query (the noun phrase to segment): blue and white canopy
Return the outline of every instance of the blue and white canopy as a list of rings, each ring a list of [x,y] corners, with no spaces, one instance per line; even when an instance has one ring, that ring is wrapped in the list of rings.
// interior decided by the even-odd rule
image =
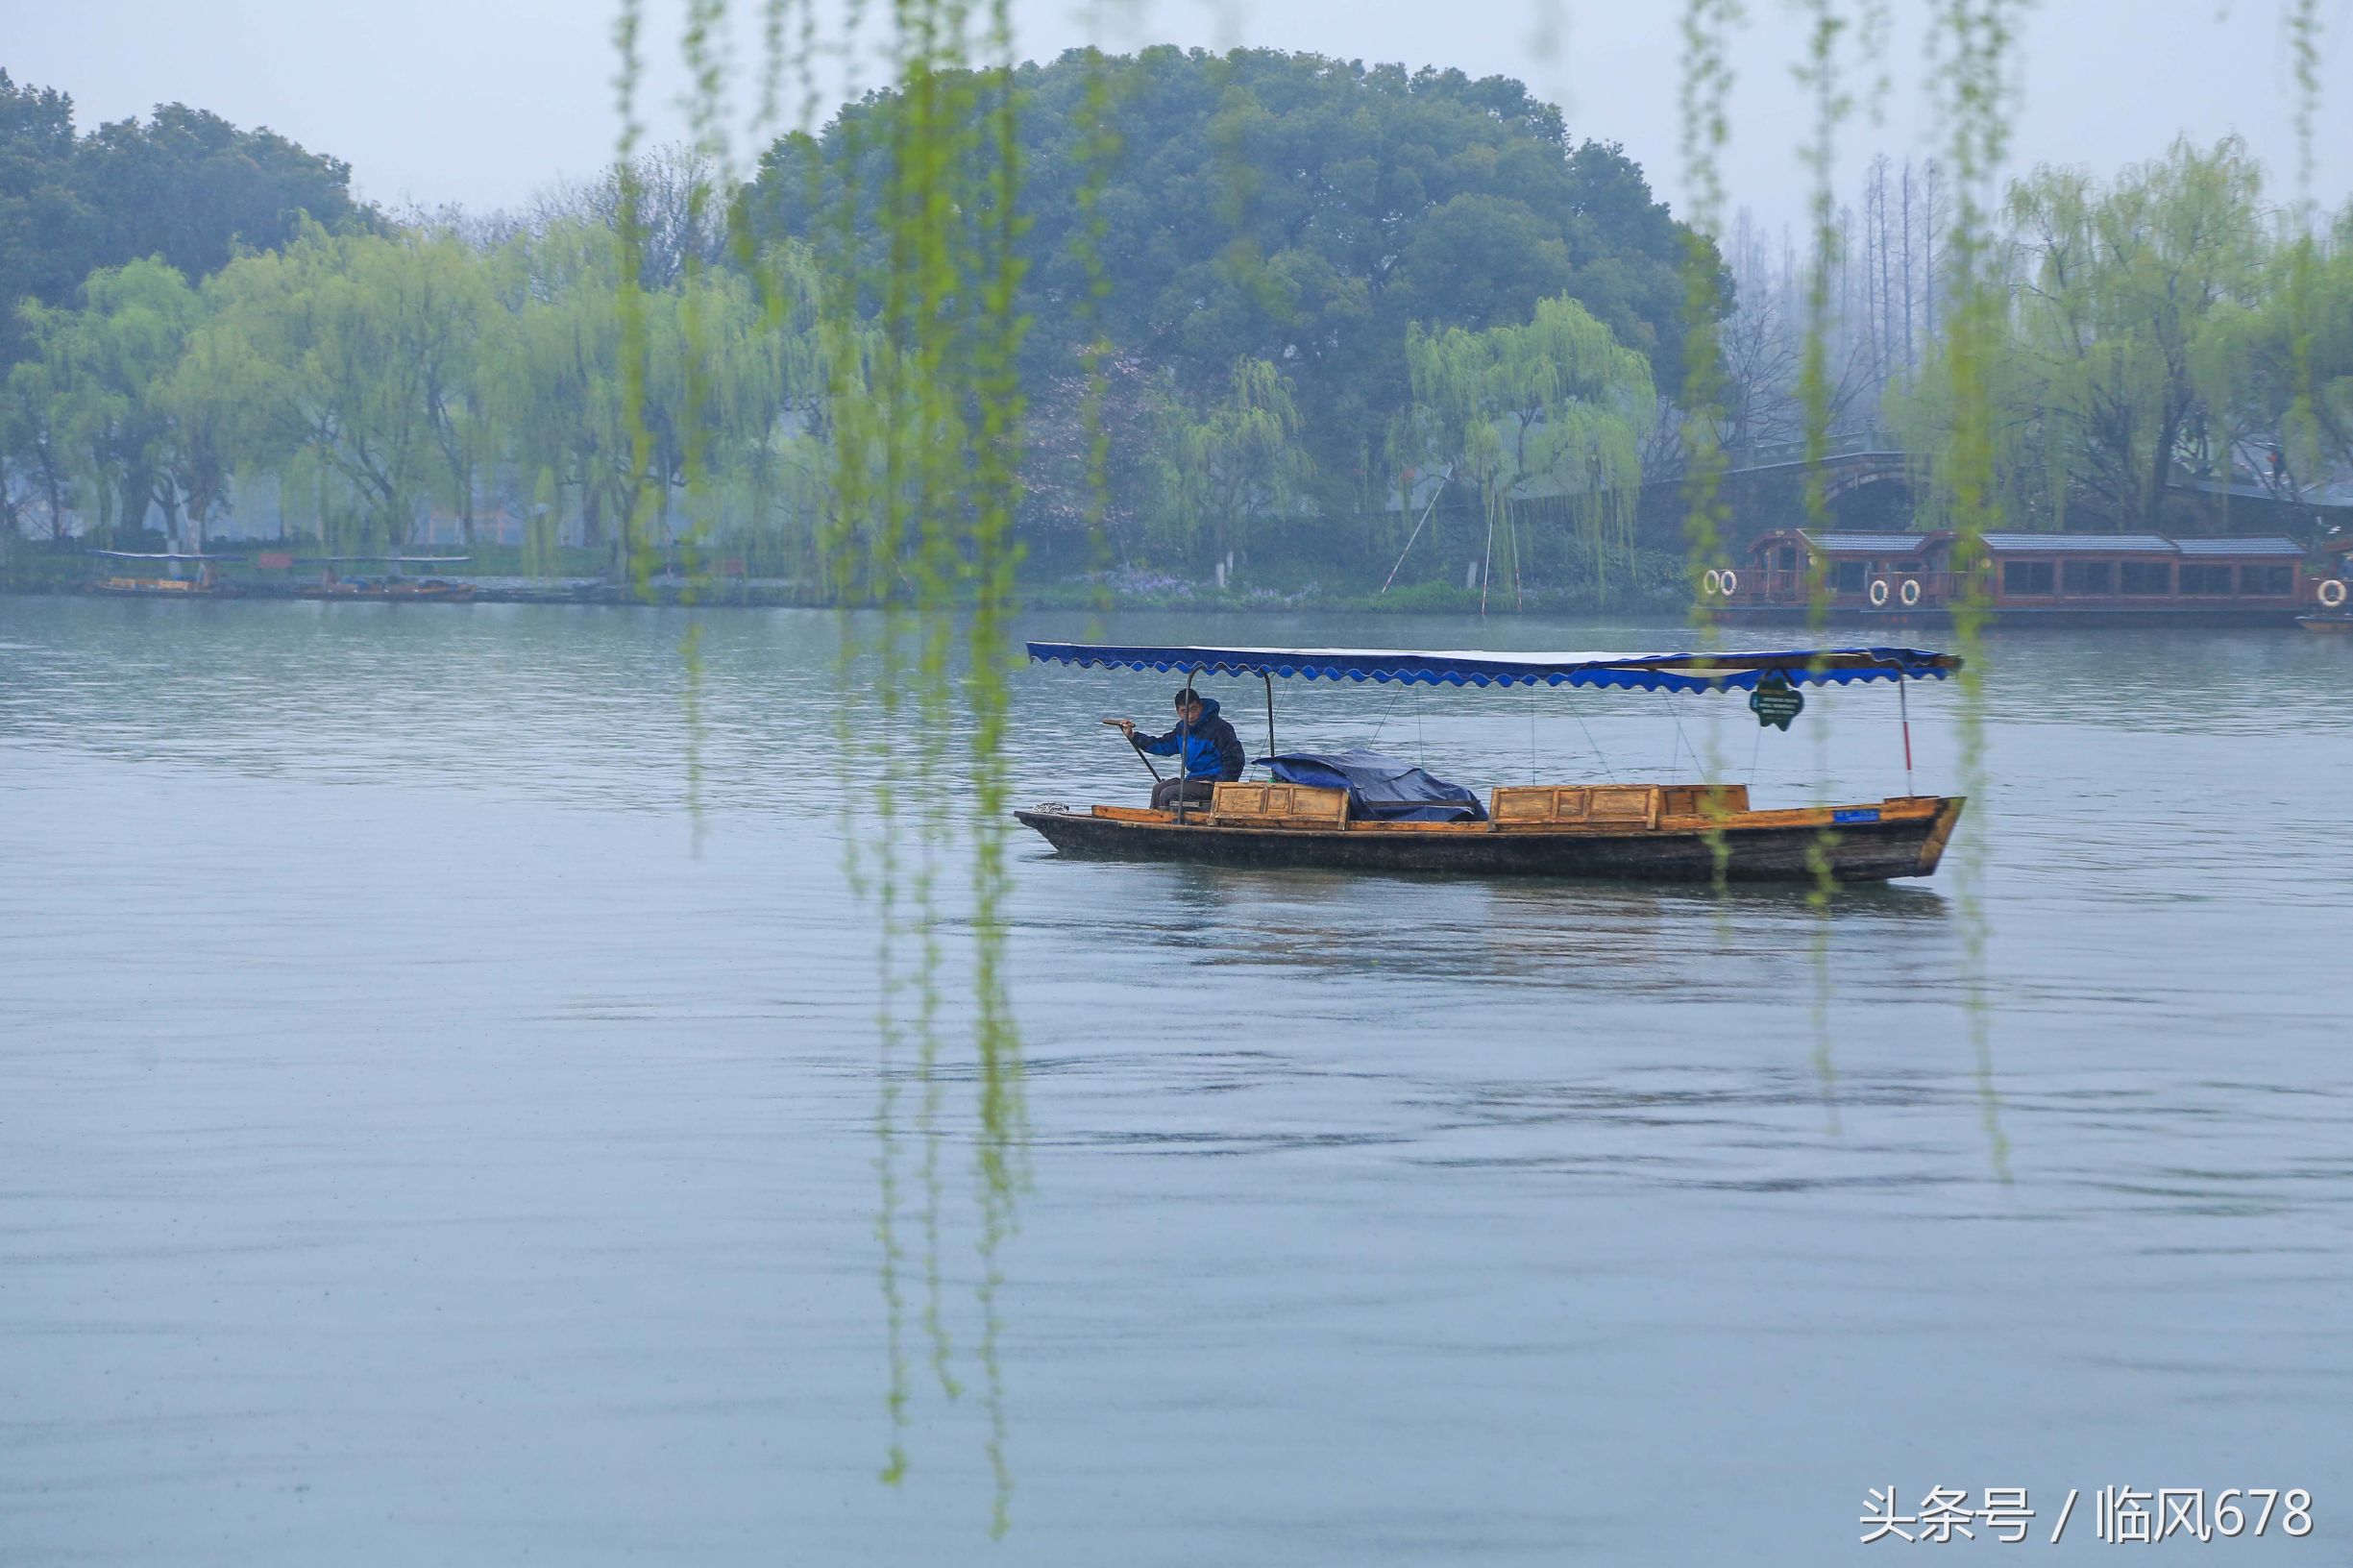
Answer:
[[[1957,655],[1907,648],[1873,647],[1810,649],[1628,653],[1598,651],[1527,653],[1364,649],[1162,647],[1031,642],[1026,647],[1032,661],[1091,667],[1195,673],[1461,686],[1542,684],[1680,691],[1752,689],[1769,674],[1796,685],[1944,678],[1963,665]]]

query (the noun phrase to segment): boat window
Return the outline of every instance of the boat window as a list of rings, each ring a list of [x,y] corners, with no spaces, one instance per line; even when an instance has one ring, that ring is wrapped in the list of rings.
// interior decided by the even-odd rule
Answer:
[[[1798,569],[1798,551],[1795,546],[1786,546],[1779,549],[1777,556],[1777,568],[1782,571],[1794,571]]]
[[[2185,596],[2210,596],[2230,595],[2233,590],[2234,572],[2231,566],[2223,564],[2204,564],[2184,562],[2179,569],[2179,592]]]
[[[2050,561],[2013,561],[2003,562],[2002,586],[2005,595],[2047,595],[2053,592],[2053,567]]]
[[[2121,564],[2121,590],[2125,595],[2162,596],[2171,594],[2171,563],[2161,561],[2126,561]]]
[[[1866,562],[1859,560],[1845,560],[1833,563],[1831,576],[1833,588],[1839,593],[1861,593],[1865,590],[1867,575]]]
[[[2286,564],[2250,564],[2240,567],[2240,593],[2243,595],[2266,596],[2286,596],[2293,592],[2292,566]]]
[[[1924,569],[1922,562],[1916,558],[1906,558],[1897,562],[1894,570],[1903,573],[1917,573]]]
[[[2082,561],[2071,560],[2063,563],[2061,577],[2064,591],[2071,595],[2091,595],[2105,596],[2114,593],[2114,563],[2107,561]]]

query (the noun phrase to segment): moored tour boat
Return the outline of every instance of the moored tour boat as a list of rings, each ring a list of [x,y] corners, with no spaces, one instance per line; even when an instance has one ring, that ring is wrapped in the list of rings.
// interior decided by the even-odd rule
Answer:
[[[1763,533],[1749,546],[1745,564],[1707,571],[1702,584],[1703,605],[1717,621],[1741,624],[1809,624],[1825,617],[1900,625],[1940,624],[1966,601],[1994,622],[2011,625],[2283,625],[2317,601],[2323,610],[2344,585],[2307,573],[2305,545],[2283,535],[2246,537],[1995,531],[1979,535],[1980,564],[1973,574],[1960,569],[1961,537],[1949,529],[1923,533],[1791,529]]]
[[[1164,809],[1045,804],[1015,814],[1064,855],[1248,866],[1684,880],[1772,881],[1869,881],[1932,875],[1959,821],[1963,797],[1914,795],[1844,804],[1752,810],[1746,786],[1724,784],[1542,784],[1497,787],[1483,804],[1469,792],[1426,778],[1390,783],[1420,770],[1364,753],[1283,755],[1274,748],[1272,683],[1275,676],[1473,686],[1535,684],[1703,692],[1748,691],[1760,722],[1784,727],[1802,705],[1801,686],[1942,679],[1961,667],[1956,655],[1896,647],[1739,652],[1522,654],[1343,649],[1160,648],[1032,642],[1027,649],[1034,662],[1178,673],[1262,676],[1267,688],[1269,780],[1216,782],[1208,803]]]
[[[449,602],[471,602],[478,592],[476,584],[432,577],[416,578],[399,575],[400,566],[415,564],[457,564],[471,559],[467,556],[412,556],[391,555],[380,557],[321,557],[322,571],[316,582],[297,585],[288,590],[294,597],[318,600]],[[392,567],[392,575],[375,578],[339,576],[333,567],[355,561]]]
[[[431,578],[422,579],[404,578],[381,580],[335,578],[293,587],[287,591],[297,598],[337,600],[471,602],[478,592],[475,585]]]
[[[236,589],[217,573],[217,563],[237,560],[238,556],[170,552],[143,552],[93,550],[91,555],[117,561],[159,561],[168,563],[169,576],[148,576],[118,573],[88,582],[87,590],[104,596],[176,599],[234,597]],[[196,575],[190,577],[178,575],[184,565],[195,567]]]

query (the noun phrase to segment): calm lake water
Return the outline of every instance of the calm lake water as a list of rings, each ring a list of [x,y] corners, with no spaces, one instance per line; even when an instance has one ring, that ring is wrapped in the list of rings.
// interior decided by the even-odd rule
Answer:
[[[2071,1487],[2083,1494],[2058,1555],[2092,1556],[2098,1487],[2309,1487],[2317,1529],[2225,1548],[2260,1560],[2343,1560],[2353,1531],[2353,1050],[2351,647],[2290,630],[2001,634],[1988,650],[1988,795],[1936,880],[1843,894],[1822,917],[1798,894],[1238,872],[1058,862],[1026,834],[1012,842],[1011,988],[1025,1058],[1016,1186],[981,1179],[965,877],[953,845],[934,893],[939,1060],[876,1021],[920,1009],[919,864],[892,874],[899,985],[879,983],[875,796],[839,759],[890,721],[828,613],[712,613],[691,702],[678,613],[503,607],[0,601],[0,1562],[31,1564],[1813,1562],[1905,1549],[1858,1543],[1869,1488],[2028,1488],[2036,1556]],[[1687,776],[1707,757],[1765,804],[1901,792],[1894,693],[1885,686],[1817,695],[1786,737],[1728,703],[1635,694],[1409,694],[1292,684],[1280,695],[1285,746],[1375,741],[1465,782]],[[1137,800],[1149,782],[1097,717],[1163,718],[1169,678],[1035,669],[1015,676],[1017,797]],[[1581,622],[1126,616],[1095,629],[1110,639],[1584,648],[1679,644],[1679,627]],[[1954,691],[1911,694],[1922,788],[1958,787]],[[1258,747],[1261,689],[1207,680]],[[971,801],[946,781],[900,812],[958,821]],[[1035,617],[1030,634],[1084,635],[1081,618]]]

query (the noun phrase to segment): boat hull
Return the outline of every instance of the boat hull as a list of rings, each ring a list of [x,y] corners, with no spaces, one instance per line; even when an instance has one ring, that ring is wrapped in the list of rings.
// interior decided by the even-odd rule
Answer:
[[[1700,823],[1635,829],[1496,828],[1492,823],[1447,824],[1350,823],[1346,828],[1289,828],[1177,822],[1171,814],[1099,808],[1090,814],[1045,807],[1015,813],[1019,821],[1041,834],[1058,853],[1074,857],[1165,861],[1254,868],[1319,868],[1374,871],[1710,882],[1719,874],[1716,850]],[[1819,857],[1826,855],[1829,875],[1839,881],[1882,881],[1933,874],[1965,803],[1965,797],[1907,797],[1868,807],[1743,814],[1723,825],[1725,880],[1748,882],[1814,882]],[[1877,820],[1834,821],[1868,812]]]
[[[473,602],[477,591],[474,585],[428,582],[409,584],[351,584],[301,585],[288,590],[292,597],[330,601],[431,602],[457,603]]]
[[[217,582],[208,584],[187,579],[149,579],[110,578],[88,585],[88,592],[107,597],[143,598],[175,600],[234,598],[234,590]]]

